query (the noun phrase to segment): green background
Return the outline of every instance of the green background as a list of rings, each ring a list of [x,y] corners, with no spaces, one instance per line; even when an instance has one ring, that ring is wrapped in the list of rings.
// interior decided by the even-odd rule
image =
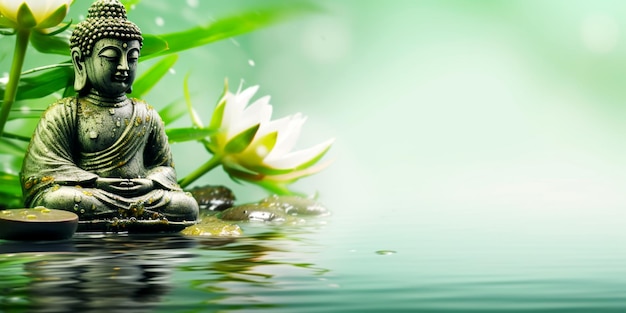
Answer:
[[[145,99],[158,108],[182,97],[182,80],[189,73],[193,102],[206,123],[227,77],[232,89],[260,84],[259,95],[271,94],[275,118],[302,111],[309,118],[302,132],[301,149],[335,136],[336,142],[326,157],[335,161],[327,170],[294,184],[294,189],[319,196],[333,211],[358,213],[394,209],[414,215],[416,208],[451,208],[462,215],[468,208],[493,209],[532,218],[578,214],[583,220],[623,206],[624,174],[624,149],[622,145],[626,67],[624,36],[626,4],[620,1],[341,1],[314,1],[322,10],[268,28],[183,53],[171,72]],[[282,5],[282,1],[141,1],[129,15],[146,33],[165,33],[183,29],[257,6]],[[174,144],[174,154],[180,178],[210,157],[197,143]],[[223,184],[235,189],[240,202],[256,201],[266,193],[256,186],[235,184],[218,169],[196,184]],[[66,59],[42,55],[31,49],[24,69]],[[11,37],[1,39],[1,67],[7,71],[12,49]],[[68,16],[79,20],[91,1],[77,0]],[[174,126],[190,126],[186,116]],[[146,70],[153,61],[140,64]]]
[[[412,311],[418,307],[428,312],[513,311],[623,312],[625,278],[624,222],[625,156],[626,11],[626,1],[572,0],[410,1],[322,0],[313,2],[322,10],[252,33],[182,53],[170,74],[145,98],[158,109],[183,96],[183,78],[189,73],[193,104],[207,123],[227,77],[232,89],[260,84],[259,96],[271,94],[275,118],[302,111],[309,118],[302,131],[301,149],[335,136],[336,142],[325,158],[334,162],[325,171],[297,182],[293,188],[317,196],[334,214],[320,222],[293,228],[276,226],[278,236],[254,236],[274,226],[245,224],[245,236],[220,250],[207,240],[194,249],[173,245],[174,252],[191,251],[193,256],[183,264],[163,259],[159,264],[182,264],[172,275],[173,290],[163,300],[164,305],[205,306],[214,297],[223,296],[226,308],[238,309],[271,304],[283,305],[284,311]],[[290,1],[144,0],[128,16],[147,33],[169,33],[258,6],[280,5]],[[172,145],[180,178],[210,158],[198,143]],[[239,203],[260,200],[266,193],[255,185],[237,185],[218,169],[195,184],[223,184],[234,189]],[[0,70],[8,69],[12,40],[3,37],[0,41]],[[50,63],[54,58],[31,51],[25,69]],[[77,20],[90,1],[77,0],[69,15]],[[240,279],[260,273],[260,283]],[[150,256],[168,255],[162,250],[148,251]],[[191,125],[186,116],[173,126]],[[217,266],[225,278],[214,279]],[[140,63],[145,70],[156,60]],[[106,262],[88,262],[95,269]],[[132,256],[141,245],[131,244]]]

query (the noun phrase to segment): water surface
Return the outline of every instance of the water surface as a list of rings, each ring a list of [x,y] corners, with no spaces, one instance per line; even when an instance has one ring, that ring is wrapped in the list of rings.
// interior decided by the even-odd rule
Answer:
[[[623,266],[626,255],[608,230],[577,235],[565,226],[557,236],[554,232],[542,233],[544,225],[529,226],[526,233],[518,233],[514,225],[505,225],[498,230],[478,222],[468,224],[416,222],[382,215],[348,222],[342,214],[335,215],[299,226],[244,224],[245,236],[234,239],[205,239],[171,235],[136,236],[123,234],[105,236],[80,234],[68,242],[30,244],[7,242],[0,243],[2,270],[0,302],[6,311],[43,312],[83,311],[136,312],[244,311],[267,312],[324,312],[333,311],[366,312],[384,311],[439,312],[615,312],[626,310],[626,270]]]

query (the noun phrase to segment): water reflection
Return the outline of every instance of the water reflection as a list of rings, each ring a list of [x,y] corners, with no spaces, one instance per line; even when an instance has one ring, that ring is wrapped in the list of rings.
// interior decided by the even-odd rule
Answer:
[[[238,239],[203,239],[186,237],[179,235],[147,236],[111,235],[91,237],[81,234],[69,241],[54,243],[34,243],[0,242],[0,308],[21,309],[31,312],[150,312],[160,308],[170,311],[185,311],[193,308],[227,310],[245,307],[270,308],[276,305],[254,297],[259,288],[271,288],[281,280],[272,278],[277,274],[272,268],[304,269],[309,274],[322,274],[327,270],[316,268],[313,264],[281,260],[280,255],[288,252],[290,244],[297,244],[298,240],[276,229],[264,228],[254,234]]]
[[[181,236],[155,236],[104,236],[100,238],[79,237],[67,242],[55,244],[33,243],[6,243],[2,245],[3,252],[19,253],[12,256],[13,264],[7,264],[9,268],[3,271],[15,281],[22,277],[23,286],[17,283],[5,289],[10,294],[5,298],[28,304],[28,312],[130,312],[149,312],[172,287],[171,276],[177,265],[194,257],[188,249],[195,245],[195,241]],[[24,295],[28,296],[20,301],[14,300]],[[16,289],[24,291],[15,294]],[[38,250],[44,251],[34,254]]]
[[[180,267],[181,272],[194,278],[188,281],[192,290],[202,292],[197,300],[203,304],[196,306],[221,311],[236,311],[245,308],[272,310],[286,304],[274,298],[275,293],[279,293],[284,289],[287,282],[286,276],[308,277],[322,275],[328,271],[311,263],[300,261],[307,256],[301,254],[302,247],[315,245],[303,239],[307,231],[306,227],[284,228],[277,227],[272,229],[264,227],[262,231],[239,239],[231,244],[217,247],[213,245],[211,241],[201,242],[197,250],[200,255],[191,262]]]

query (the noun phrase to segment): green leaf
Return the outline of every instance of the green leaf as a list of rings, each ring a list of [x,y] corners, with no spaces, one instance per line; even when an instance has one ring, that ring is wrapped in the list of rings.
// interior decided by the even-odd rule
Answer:
[[[227,167],[223,167],[224,171],[228,174],[231,179],[239,183],[240,180],[246,181],[246,182],[258,185],[266,190],[271,194],[284,195],[289,195],[300,194],[295,192],[294,192],[287,188],[288,183],[283,182],[279,182],[264,180],[265,176],[261,174],[255,173],[251,173],[243,170]]]
[[[0,208],[14,208],[22,206],[22,193],[20,180],[18,175],[4,172],[0,172]]]
[[[45,30],[45,34],[49,36],[54,36],[66,31],[67,30],[69,29],[72,24],[72,20],[71,20],[68,22],[64,23],[64,25],[57,27],[55,28],[57,29],[49,29]]]
[[[222,94],[219,98],[220,99],[216,107],[213,112],[209,125],[209,128],[215,129],[219,129],[221,127],[223,119],[223,116],[226,104],[226,100],[224,98],[225,96],[228,92],[228,80],[226,79],[224,84],[224,88]],[[212,149],[208,150],[212,151]]]
[[[159,53],[168,50],[168,43],[164,40],[154,35],[146,34],[142,34],[143,40],[143,44],[141,49],[141,53],[140,62],[145,59],[147,59],[147,56]]]
[[[3,154],[7,154],[12,155],[18,157],[24,157],[24,155],[26,151],[26,146],[22,143],[23,144],[18,144],[15,142],[6,138],[0,138],[0,153]]]
[[[133,91],[130,96],[138,98],[141,98],[150,90],[167,74],[170,69],[176,62],[179,56],[175,54],[166,57],[161,60],[146,71],[136,81],[133,85]]]
[[[211,128],[217,129],[217,128],[221,127],[225,108],[225,101],[221,101],[217,106],[213,112],[209,126]]]
[[[16,110],[11,110],[8,120],[25,119],[37,119],[41,117],[44,111],[45,110],[39,109],[30,109],[26,111]]]
[[[246,149],[250,145],[260,126],[260,124],[257,124],[243,131],[231,139],[226,145],[224,151],[228,154],[232,154],[239,153]]]
[[[168,141],[171,143],[176,142],[180,142],[200,140],[206,137],[210,136],[216,132],[214,129],[206,128],[201,128],[192,127],[188,128],[180,128],[166,129],[166,133],[168,137]]]
[[[21,6],[19,7],[17,17],[18,24],[20,28],[30,28],[35,27],[37,23],[35,19],[31,10],[26,2],[23,2]]]
[[[23,75],[20,80],[16,97],[16,100],[21,100],[45,97],[66,87],[73,86],[74,74],[74,69],[70,66],[65,67],[57,67],[30,75]],[[6,85],[0,83],[0,96],[4,97]]]
[[[183,91],[185,100],[190,117],[193,125],[199,128],[203,128],[204,126],[202,122],[194,108],[191,102],[191,97],[188,86],[189,74],[189,72],[185,77],[183,83]]]
[[[183,99],[178,99],[173,102],[167,105],[158,112],[165,125],[173,122],[183,116],[187,113],[187,108]]]
[[[15,28],[16,26],[15,22],[10,20],[4,16],[0,15],[0,28]],[[2,34],[5,35],[9,34],[11,33],[5,33],[3,30]],[[11,30],[14,32],[12,34],[15,34],[14,31],[15,30]]]
[[[70,33],[68,32],[63,32],[57,35],[53,36],[34,31],[31,35],[30,41],[34,48],[40,52],[45,53],[52,54],[56,54],[68,56],[70,55],[69,41]]]
[[[145,56],[149,58],[185,50],[257,30],[294,16],[305,13],[320,10],[308,2],[299,2],[292,1],[276,7],[261,8],[253,9],[247,12],[234,16],[223,18],[207,25],[200,26],[179,32],[169,33],[157,36],[166,42],[170,49]]]
[[[29,137],[28,137],[16,134],[5,132],[4,133],[3,131],[2,136],[9,139],[13,139],[17,140],[27,143],[29,143],[31,139],[30,135]],[[23,157],[26,151],[24,151],[24,153],[19,157]]]

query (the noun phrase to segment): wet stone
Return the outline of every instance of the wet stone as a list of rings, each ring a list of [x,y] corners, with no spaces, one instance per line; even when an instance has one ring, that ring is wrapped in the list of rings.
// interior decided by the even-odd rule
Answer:
[[[224,220],[238,221],[284,222],[294,224],[298,224],[304,222],[306,217],[326,216],[330,214],[326,208],[318,202],[312,199],[295,196],[273,196],[264,199],[256,203],[251,203],[235,206],[227,209],[217,215]]]
[[[196,200],[198,202],[200,210],[217,211],[222,211],[233,206],[234,205],[235,197],[231,190],[227,187],[216,185],[205,185],[207,186],[196,187],[190,190],[189,191]]]

